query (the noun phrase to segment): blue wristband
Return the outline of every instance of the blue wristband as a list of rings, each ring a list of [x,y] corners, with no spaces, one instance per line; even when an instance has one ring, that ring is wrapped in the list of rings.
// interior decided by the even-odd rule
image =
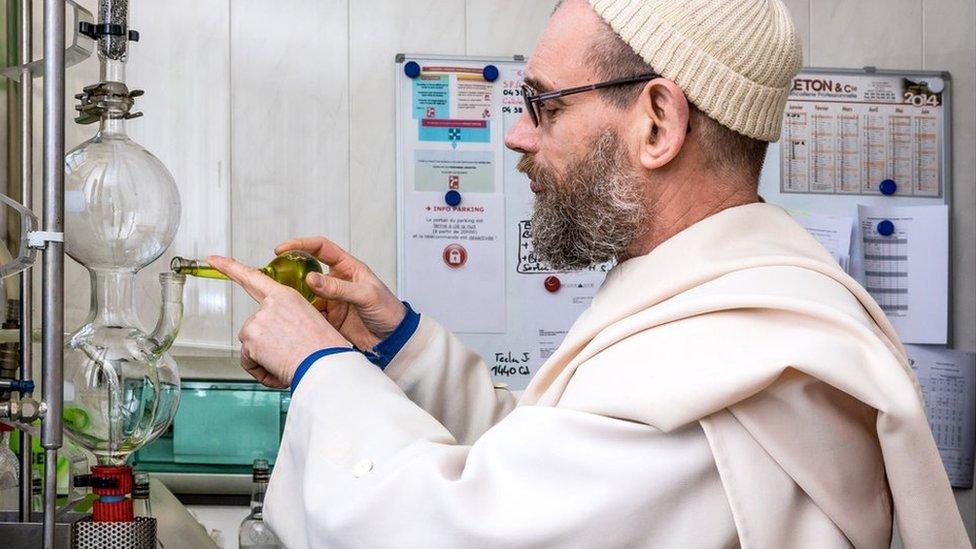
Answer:
[[[406,308],[406,314],[397,327],[388,336],[373,347],[371,352],[366,353],[367,359],[381,369],[385,368],[401,350],[416,331],[419,325],[420,319],[420,314],[414,311],[408,302],[403,302]]]
[[[321,358],[331,355],[347,352],[355,352],[355,349],[348,347],[332,347],[318,350],[312,353],[300,363],[293,376],[290,390],[293,395],[301,379],[312,365],[314,363]]]

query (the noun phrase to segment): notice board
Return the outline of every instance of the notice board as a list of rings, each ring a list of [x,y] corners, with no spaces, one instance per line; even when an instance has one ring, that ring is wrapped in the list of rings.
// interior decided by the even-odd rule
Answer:
[[[884,310],[905,343],[948,344],[951,300],[949,283],[951,171],[951,81],[948,73],[865,69],[804,69],[794,80],[787,103],[781,139],[770,146],[760,183],[760,193],[767,201],[785,207],[831,250],[849,273],[865,287]]]
[[[951,185],[951,82],[947,73],[835,69],[805,69],[794,81],[786,109],[782,139],[770,146],[760,183],[761,197],[786,209],[872,294],[907,344],[909,357],[920,378],[930,423],[953,486],[971,487],[974,450],[973,403],[976,356],[946,348],[949,342],[949,209]],[[520,390],[558,346],[574,321],[587,308],[611,264],[600,264],[584,271],[554,272],[537,257],[532,246],[531,214],[533,199],[527,178],[515,170],[520,155],[504,148],[503,136],[524,110],[520,87],[524,68],[524,59],[401,55],[396,58],[397,244],[400,295],[418,310],[440,322],[481,355],[496,381]]]
[[[588,306],[611,264],[601,264],[584,271],[556,272],[540,261],[531,247],[532,196],[527,178],[515,169],[521,155],[504,148],[504,135],[524,111],[520,88],[525,64],[523,58],[488,58],[398,54],[395,65],[397,169],[397,253],[400,297],[450,329],[482,356],[495,379],[520,390],[557,347],[576,318]],[[764,200],[785,207],[831,250],[844,268],[864,285],[881,305],[906,343],[949,344],[949,206],[951,186],[951,82],[947,73],[837,69],[806,69],[795,79],[789,96],[781,141],[770,146],[759,186]]]

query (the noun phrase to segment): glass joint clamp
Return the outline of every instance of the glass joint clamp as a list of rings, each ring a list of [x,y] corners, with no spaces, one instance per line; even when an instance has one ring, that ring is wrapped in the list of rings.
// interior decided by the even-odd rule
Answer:
[[[64,232],[42,231],[32,231],[27,234],[28,247],[34,249],[45,249],[48,242],[64,242]]]

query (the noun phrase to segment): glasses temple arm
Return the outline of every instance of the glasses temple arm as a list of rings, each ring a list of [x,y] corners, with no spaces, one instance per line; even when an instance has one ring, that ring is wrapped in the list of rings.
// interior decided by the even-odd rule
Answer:
[[[651,80],[661,77],[655,73],[646,73],[648,74],[639,75],[598,83],[561,90],[543,93],[527,98],[533,102],[539,102],[566,96],[618,85],[621,85]]]

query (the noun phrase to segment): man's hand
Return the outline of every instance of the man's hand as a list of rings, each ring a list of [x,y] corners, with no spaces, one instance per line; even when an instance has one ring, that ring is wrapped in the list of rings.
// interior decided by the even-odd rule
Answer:
[[[275,249],[276,255],[291,250],[303,250],[313,255],[329,266],[329,275],[314,273],[308,274],[307,281],[309,288],[319,296],[325,317],[344,337],[361,349],[368,350],[395,330],[406,314],[406,308],[380,279],[364,264],[332,242],[322,237],[308,237],[288,240]]]
[[[332,347],[349,347],[350,343],[337,332],[325,319],[322,314],[309,304],[297,291],[276,282],[258,270],[240,263],[230,258],[211,256],[208,260],[210,264],[239,284],[260,306],[258,311],[245,321],[240,332],[242,366],[253,377],[266,386],[274,388],[285,388],[289,386],[299,364],[312,353],[320,349]]]

